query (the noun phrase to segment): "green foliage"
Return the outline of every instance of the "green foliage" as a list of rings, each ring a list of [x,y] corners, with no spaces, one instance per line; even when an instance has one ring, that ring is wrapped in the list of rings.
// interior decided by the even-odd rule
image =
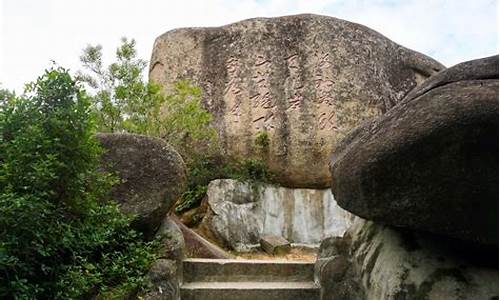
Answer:
[[[98,172],[98,163],[101,150],[95,137],[95,124],[90,111],[90,99],[64,68],[47,70],[36,82],[29,85],[28,95],[21,97],[8,96],[8,101],[1,100],[0,122],[0,299],[80,299],[114,287],[127,286],[136,289],[140,287],[143,275],[154,258],[157,242],[143,242],[141,235],[130,228],[131,217],[123,215],[114,203],[102,204],[97,203],[107,198],[111,185],[116,181],[112,176]]]
[[[201,201],[205,195],[207,191],[208,185],[196,185],[191,187],[188,190],[182,194],[182,202],[178,205],[176,206],[175,211],[179,213],[190,209],[198,205]]]
[[[260,158],[250,158],[228,161],[222,157],[205,155],[197,157],[188,164],[188,183],[186,192],[183,193],[181,201],[176,205],[175,209],[176,213],[181,213],[199,205],[206,194],[207,188],[210,181],[217,179],[227,179],[229,178],[254,184],[259,182],[266,183],[274,183],[274,175],[268,168],[264,161]],[[255,146],[257,150],[264,151],[269,148],[269,134],[265,131],[257,133],[255,141]]]
[[[188,170],[188,184],[187,191],[182,195],[182,199],[175,209],[176,213],[181,213],[199,205],[206,193],[208,185],[211,180],[232,178],[241,181],[253,183],[261,182],[266,183],[273,183],[273,174],[270,172],[265,163],[258,159],[254,159],[250,158],[228,162],[224,162],[223,158],[217,157],[210,157],[210,158],[199,160],[192,164]]]
[[[189,168],[199,160],[202,160],[213,154],[217,147],[217,137],[215,129],[211,126],[212,114],[207,111],[202,107],[201,100],[201,92],[200,88],[193,85],[188,81],[181,81],[174,84],[172,92],[165,96],[165,110],[160,120],[161,128],[157,133],[171,144],[183,157]]]
[[[187,190],[182,196],[182,200],[176,205],[175,212],[181,213],[192,208],[197,207],[205,196],[209,182],[216,179],[225,179],[230,178],[245,182],[256,183],[260,182],[265,183],[274,183],[274,176],[265,163],[261,158],[247,158],[238,160],[228,161],[222,157],[206,155],[196,157],[197,159],[190,161],[188,165],[188,183]],[[268,149],[270,141],[269,135],[267,131],[259,131],[256,135],[254,143],[256,150],[262,152]]]
[[[270,139],[269,135],[267,131],[258,131],[255,138],[254,143],[257,149],[262,150],[268,149],[270,141]]]
[[[2,108],[9,104],[9,102],[14,101],[15,97],[15,93],[12,91],[8,91],[10,90],[0,88],[0,110],[4,109]]]
[[[246,159],[241,162],[239,167],[236,173],[231,178],[237,179],[241,181],[247,181],[269,183],[273,183],[273,176],[274,176],[267,166],[262,160],[258,159]]]
[[[105,132],[127,132],[144,134],[163,138],[179,152],[186,163],[188,171],[188,187],[176,209],[178,213],[198,205],[206,193],[208,184],[211,180],[219,178],[234,178],[246,181],[271,181],[271,174],[260,160],[248,159],[226,163],[215,155],[219,147],[215,129],[211,126],[212,116],[201,104],[201,89],[188,81],[179,81],[169,88],[169,93],[163,93],[159,85],[151,82],[147,83],[142,80],[142,73],[147,64],[144,60],[138,59],[134,41],[123,38],[116,52],[116,62],[104,68],[101,46],[88,46],[80,58],[88,74],[79,73],[82,79],[95,90],[92,106],[97,116],[98,130]],[[259,132],[254,143],[259,150],[269,147],[269,137],[267,132]]]
[[[98,130],[102,132],[125,132],[142,134],[164,138],[180,153],[188,164],[198,153],[205,153],[216,145],[216,131],[209,125],[213,116],[201,106],[201,90],[187,81],[180,81],[173,85],[169,94],[163,93],[159,85],[152,82],[147,83],[142,78],[142,73],[147,65],[146,61],[137,58],[135,47],[135,41],[123,38],[116,52],[116,61],[105,68],[102,59],[102,46],[86,46],[80,59],[86,70],[90,72],[86,74],[80,72],[80,78],[96,91],[93,97],[93,107],[97,117]]]
[[[155,123],[159,117],[164,98],[160,92],[160,87],[156,84],[145,83],[142,78],[142,73],[147,65],[146,61],[137,58],[137,53],[135,49],[135,41],[122,38],[120,46],[116,49],[116,62],[104,67],[102,56],[102,49],[101,45],[93,46],[89,45],[84,50],[80,58],[84,67],[89,73],[79,73],[80,79],[88,84],[95,92],[92,98],[92,104],[97,117],[98,130],[102,132],[134,132],[155,135],[157,128]]]

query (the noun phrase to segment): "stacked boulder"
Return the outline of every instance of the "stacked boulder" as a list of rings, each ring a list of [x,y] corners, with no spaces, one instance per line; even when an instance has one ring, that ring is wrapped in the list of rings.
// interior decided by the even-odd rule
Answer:
[[[208,211],[203,223],[221,244],[236,250],[248,249],[259,242],[260,235],[267,234],[281,236],[295,243],[317,244],[326,236],[343,234],[348,220],[334,202],[329,191],[331,176],[327,166],[331,149],[351,130],[366,120],[386,112],[423,81],[444,68],[440,63],[424,55],[401,46],[375,31],[362,25],[326,16],[304,14],[274,18],[254,18],[219,27],[203,28],[182,28],[169,31],[157,38],[154,44],[149,74],[150,80],[159,83],[167,92],[178,80],[190,80],[202,89],[202,104],[213,116],[213,124],[217,131],[220,143],[220,155],[229,161],[238,161],[250,158],[262,160],[268,169],[276,175],[275,181],[284,188],[262,187],[257,194],[246,183],[236,184],[231,181],[214,182],[209,189]],[[257,143],[264,136],[265,142]]]
[[[277,177],[278,184],[291,188],[323,189],[331,185],[335,199],[342,208],[357,216],[344,236],[323,240],[316,269],[323,299],[498,299],[498,133],[498,56],[464,63],[445,70],[441,64],[426,56],[400,46],[374,31],[361,25],[329,17],[313,15],[298,15],[275,18],[256,18],[214,28],[186,28],[169,31],[155,40],[149,76],[168,90],[178,80],[187,79],[202,87],[204,107],[214,115],[213,122],[221,142],[221,156],[235,161],[251,157],[261,159]],[[240,240],[258,241],[261,225],[255,217],[260,209],[252,189],[242,194],[245,185],[234,186],[224,181],[228,187],[220,188],[217,199],[209,200],[208,227],[229,243],[238,241],[235,236],[242,233],[233,223],[256,227]],[[286,226],[275,226],[277,235],[285,236]],[[291,207],[291,202],[275,208],[279,212]],[[266,142],[256,146],[257,137],[266,136]],[[324,215],[323,224],[334,217]]]
[[[119,183],[112,188],[111,198],[120,204],[120,208],[124,213],[136,215],[135,227],[149,236],[156,232],[165,216],[185,189],[186,183],[186,170],[182,157],[169,145],[162,139],[132,134],[98,134],[97,136],[104,150],[101,164],[103,169],[118,176]]]
[[[146,277],[150,290],[141,295],[142,299],[154,300],[167,299],[179,299],[179,284],[182,279],[182,261],[185,255],[185,248],[183,234],[175,222],[166,215],[184,190],[186,185],[186,171],[184,163],[180,155],[169,145],[161,139],[133,134],[98,134],[98,139],[104,149],[101,164],[102,169],[117,175],[119,182],[113,188],[111,192],[111,198],[117,201],[122,212],[135,215],[132,226],[143,233],[147,239],[157,235],[161,242],[160,259],[154,263]]]
[[[330,167],[333,179],[332,190],[339,205],[359,217],[343,239],[330,239],[323,242],[318,263],[318,275],[323,287],[323,299],[498,299],[498,125],[498,55],[460,64],[437,74],[412,91],[397,105],[383,115],[367,122],[355,129],[334,149]]]

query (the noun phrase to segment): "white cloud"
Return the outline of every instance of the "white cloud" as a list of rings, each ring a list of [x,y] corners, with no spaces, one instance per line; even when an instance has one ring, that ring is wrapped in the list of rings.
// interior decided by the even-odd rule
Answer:
[[[217,26],[252,17],[268,17],[301,13],[319,13],[345,19],[363,24],[376,30],[405,46],[430,55],[447,65],[474,58],[497,53],[497,1],[477,0],[473,1],[419,0],[398,1],[394,0],[305,0],[301,1],[271,0],[208,0],[202,1],[188,0],[178,1],[156,0],[145,1],[135,0],[11,0],[2,0],[0,7],[2,33],[1,37],[0,80],[4,86],[21,91],[22,84],[33,79],[54,61],[75,71],[81,67],[78,58],[83,47],[90,43],[101,43],[105,50],[105,58],[111,59],[121,36],[133,37],[137,40],[139,56],[149,59],[154,39],[165,31],[179,27],[204,26]]]
[[[368,26],[380,32],[399,43],[405,46],[430,55],[449,66],[465,60],[491,55],[497,53],[497,16],[498,10],[496,1],[486,0],[465,1],[427,0],[408,0],[406,1],[351,1],[339,11],[339,16]]]

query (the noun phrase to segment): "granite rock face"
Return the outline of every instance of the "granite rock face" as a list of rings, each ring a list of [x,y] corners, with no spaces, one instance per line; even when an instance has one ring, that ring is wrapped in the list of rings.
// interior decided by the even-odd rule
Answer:
[[[180,273],[176,266],[178,265],[175,261],[166,259],[159,259],[153,263],[146,277],[146,284],[149,288],[149,291],[137,299],[150,300],[180,300],[180,283],[181,285]]]
[[[435,235],[401,230],[356,217],[344,238],[332,238],[324,240],[320,247],[318,260],[315,267],[316,277],[322,288],[321,295],[322,300],[346,299],[355,300],[375,299],[398,300],[404,299],[453,300],[498,299],[498,249],[466,247],[461,241],[445,239]]]
[[[181,157],[174,149],[161,139],[131,134],[98,134],[97,136],[105,151],[102,156],[102,168],[110,172],[116,172],[121,182],[112,188],[111,198],[119,203],[122,211],[126,213],[132,213],[138,215],[133,225],[150,236],[154,235],[165,215],[185,189],[186,179],[185,165]]]
[[[463,63],[446,70],[431,78],[411,93],[396,106],[383,115],[366,123],[352,131],[335,149],[332,156],[331,169],[333,180],[332,191],[340,206],[358,216],[390,225],[432,232],[472,242],[498,245],[498,150],[499,136],[498,60],[498,56]]]
[[[156,237],[160,242],[160,248],[157,254],[158,254],[160,258],[168,259],[176,261],[179,265],[178,268],[181,269],[181,264],[182,260],[186,257],[186,245],[183,234],[181,230],[177,224],[170,216],[166,216],[163,220],[159,228],[156,233]]]
[[[293,243],[304,244],[318,244],[325,238],[331,236],[342,236],[350,224],[352,215],[339,207],[334,200],[330,190],[293,189],[261,184],[255,185],[227,179],[229,180],[215,180],[210,183],[207,191],[209,209],[202,223],[209,229],[220,244],[238,251],[246,251],[259,244],[261,237],[265,235],[280,236]]]
[[[351,130],[364,120],[383,113],[392,107],[421,82],[444,67],[433,59],[403,47],[365,26],[330,17],[309,14],[273,18],[255,18],[215,28],[185,28],[169,31],[156,39],[150,65],[150,80],[160,83],[168,90],[171,84],[181,79],[190,79],[202,88],[204,105],[214,116],[214,120],[222,145],[223,155],[228,158],[239,158],[257,155],[265,157],[269,168],[278,175],[277,179],[281,185],[289,187],[328,188],[331,180],[327,166],[331,149]],[[268,132],[269,146],[264,149],[255,148],[255,140],[260,132]]]
[[[412,100],[437,87],[452,83],[461,81],[480,80],[494,79],[499,80],[499,55],[463,62],[452,67],[431,77],[412,91],[404,98],[404,102]]]

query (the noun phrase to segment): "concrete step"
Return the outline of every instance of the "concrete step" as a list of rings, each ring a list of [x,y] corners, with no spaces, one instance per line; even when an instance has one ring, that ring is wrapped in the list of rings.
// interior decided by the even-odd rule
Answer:
[[[315,300],[319,299],[320,292],[319,287],[312,282],[194,282],[190,283],[184,283],[181,287],[181,300],[271,300]]]
[[[232,282],[305,282],[314,280],[314,263],[310,262],[285,261],[269,260],[250,260],[228,259],[199,259],[186,259],[183,263],[183,278],[184,282],[223,282],[227,281]]]

